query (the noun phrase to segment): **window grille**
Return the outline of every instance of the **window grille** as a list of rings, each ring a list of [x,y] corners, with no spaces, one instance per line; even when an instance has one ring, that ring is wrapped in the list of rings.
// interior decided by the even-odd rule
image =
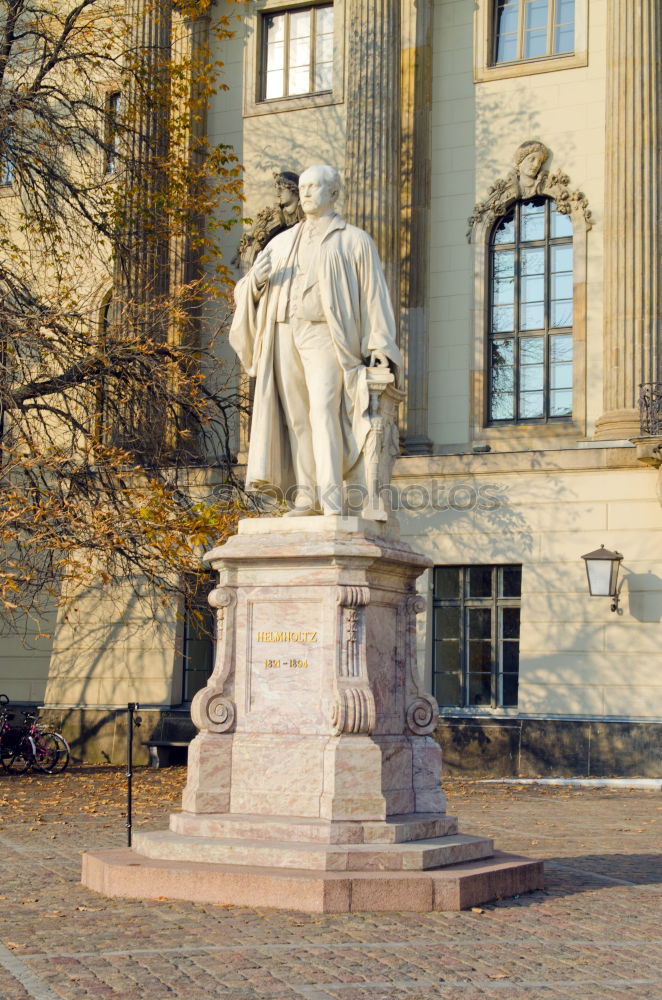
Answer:
[[[271,13],[265,13],[262,17],[262,55],[261,100],[270,100],[301,95],[330,92],[333,87],[334,32],[333,27],[333,4],[327,4]]]
[[[488,384],[488,423],[567,420],[572,417],[573,373],[573,262],[572,223],[570,217],[557,211],[555,202],[551,198],[538,197],[516,203],[493,230],[489,253]]]
[[[518,698],[519,646],[522,569],[520,565],[475,565],[471,566],[437,566],[434,571],[433,626],[433,690],[440,707],[516,707]]]

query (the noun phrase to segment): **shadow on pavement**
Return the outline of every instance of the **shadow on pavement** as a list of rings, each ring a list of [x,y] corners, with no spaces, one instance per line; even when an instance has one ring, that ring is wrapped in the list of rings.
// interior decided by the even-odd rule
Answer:
[[[559,856],[545,859],[546,882],[563,882],[565,890],[569,893],[590,890],[609,885],[649,885],[662,884],[662,854],[655,853],[592,854],[566,857]]]

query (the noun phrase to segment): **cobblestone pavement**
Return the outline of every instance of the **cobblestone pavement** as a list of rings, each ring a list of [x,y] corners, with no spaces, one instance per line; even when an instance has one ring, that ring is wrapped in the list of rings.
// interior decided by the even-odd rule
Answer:
[[[124,777],[120,769],[79,767],[61,776],[0,777],[1,906],[0,1000],[75,1000],[94,997],[122,1000],[411,1000],[594,1000],[658,1000],[662,997],[661,886],[662,799],[659,792],[488,785],[448,781],[449,813],[459,816],[463,831],[494,835],[498,848],[545,857],[547,890],[460,913],[320,915],[195,904],[166,900],[128,901],[104,899],[79,885],[82,850],[124,844]],[[164,828],[168,811],[179,802],[185,769],[138,770],[135,777],[136,827]]]

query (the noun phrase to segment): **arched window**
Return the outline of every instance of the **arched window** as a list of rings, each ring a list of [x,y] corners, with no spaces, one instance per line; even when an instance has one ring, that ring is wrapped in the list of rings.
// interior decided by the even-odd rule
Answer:
[[[489,296],[488,345],[489,357],[488,420],[489,424],[543,422],[568,420],[572,418],[573,355],[573,262],[572,223],[569,216],[557,212],[555,200],[545,197],[536,197],[515,203],[508,213],[494,225],[489,246]]]

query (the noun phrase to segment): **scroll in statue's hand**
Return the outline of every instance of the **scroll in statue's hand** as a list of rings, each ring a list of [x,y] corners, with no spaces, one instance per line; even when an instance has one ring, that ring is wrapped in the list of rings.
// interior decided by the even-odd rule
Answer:
[[[371,353],[369,367],[373,367],[388,370],[390,369],[389,361],[386,355],[382,351],[374,350]]]
[[[253,274],[258,285],[262,285],[265,284],[269,277],[272,267],[270,255],[268,252],[263,252],[256,261],[253,267]]]

